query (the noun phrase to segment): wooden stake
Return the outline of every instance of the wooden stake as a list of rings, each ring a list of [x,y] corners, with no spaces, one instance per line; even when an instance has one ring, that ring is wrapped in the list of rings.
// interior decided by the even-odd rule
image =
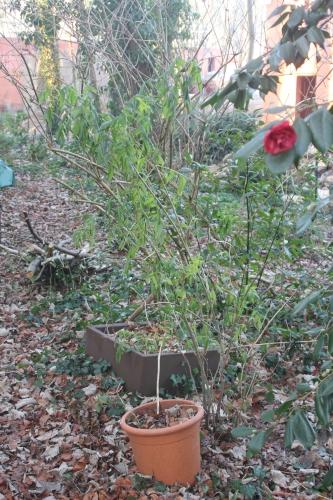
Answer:
[[[162,348],[162,344],[161,343],[158,355],[157,364],[157,371],[156,390],[156,395],[157,411],[157,415],[159,415],[160,411],[160,401],[159,392],[160,374],[160,361]]]

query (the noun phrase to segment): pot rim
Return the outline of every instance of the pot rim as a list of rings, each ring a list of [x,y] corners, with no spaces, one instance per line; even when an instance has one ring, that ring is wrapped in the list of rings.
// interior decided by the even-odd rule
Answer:
[[[155,429],[140,429],[130,426],[126,421],[128,417],[139,409],[153,407],[151,406],[156,406],[156,401],[151,402],[144,404],[126,412],[122,417],[120,421],[120,425],[123,431],[130,435],[142,436],[146,435],[148,437],[158,436],[176,433],[194,425],[202,420],[204,416],[204,411],[201,405],[191,400],[177,399],[164,399],[166,400],[160,400],[161,407],[165,403],[172,401],[175,405],[178,404],[182,406],[193,406],[197,409],[197,413],[192,417],[185,421],[173,426]]]

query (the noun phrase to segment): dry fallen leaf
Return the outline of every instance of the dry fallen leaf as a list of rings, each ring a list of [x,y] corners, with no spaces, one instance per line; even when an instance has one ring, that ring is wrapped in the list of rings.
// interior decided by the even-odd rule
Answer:
[[[281,471],[272,469],[274,470],[271,470],[271,477],[275,484],[282,488],[287,488],[289,482],[289,478],[282,473]]]
[[[44,457],[46,461],[50,461],[51,460],[59,455],[60,451],[59,445],[55,445],[54,447],[47,447],[45,451],[42,455]]]

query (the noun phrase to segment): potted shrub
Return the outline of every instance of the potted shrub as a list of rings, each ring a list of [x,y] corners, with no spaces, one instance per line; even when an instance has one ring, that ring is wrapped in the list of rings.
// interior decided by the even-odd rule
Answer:
[[[158,480],[166,484],[180,483],[185,485],[194,483],[196,474],[200,471],[200,423],[204,415],[203,407],[192,401],[179,399],[172,399],[144,404],[124,414],[120,422],[121,427],[129,438],[137,468],[140,473],[153,476]]]

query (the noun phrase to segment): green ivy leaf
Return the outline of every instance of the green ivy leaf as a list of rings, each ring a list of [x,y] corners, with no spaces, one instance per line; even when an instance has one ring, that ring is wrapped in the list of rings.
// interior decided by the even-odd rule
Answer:
[[[250,427],[242,426],[240,426],[235,428],[231,431],[231,435],[235,438],[243,438],[251,436],[254,432],[256,430]]]
[[[331,360],[325,360],[327,361],[323,362],[320,368],[321,371],[324,372],[327,370],[331,370],[333,367],[333,361]]]
[[[271,171],[275,174],[280,174],[286,172],[291,165],[293,164],[296,159],[296,152],[294,147],[288,151],[275,155],[266,154],[265,159],[267,165]]]
[[[274,420],[275,416],[275,410],[273,409],[269,409],[271,410],[267,410],[263,412],[262,412],[261,416],[261,420],[264,422],[271,422]]]
[[[331,467],[327,473],[325,475],[322,481],[319,486],[320,491],[321,490],[325,490],[329,488],[333,483],[333,467]]]
[[[322,382],[320,386],[320,396],[324,398],[329,397],[327,396],[332,396],[333,392],[333,375],[331,375]]]
[[[321,425],[326,426],[329,424],[330,420],[329,407],[328,409],[327,401],[319,395],[318,390],[315,396],[315,408],[316,414]]]
[[[292,419],[294,417],[290,417],[287,422],[286,428],[285,431],[285,445],[287,448],[291,448],[292,444],[293,444],[294,438],[293,428]]]
[[[288,412],[292,404],[295,399],[295,398],[291,399],[290,399],[281,404],[275,411],[275,413],[277,416],[281,416],[284,413]]]
[[[265,398],[268,403],[272,404],[274,402],[275,398],[274,393],[272,389],[271,389],[265,394]]]
[[[296,391],[299,393],[303,394],[308,392],[311,391],[311,387],[306,383],[298,383],[296,386]]]
[[[328,350],[329,354],[333,355],[333,329],[332,327],[328,333]]]
[[[262,448],[264,446],[267,436],[267,431],[261,431],[254,435],[253,437],[248,444],[247,456],[250,458],[257,454]]]
[[[314,443],[315,439],[315,433],[312,426],[304,412],[302,410],[298,410],[293,416],[292,421],[292,427],[293,433],[297,440],[301,442],[305,448],[310,449]]]
[[[322,333],[319,337],[315,345],[313,356],[314,360],[319,360],[321,352],[322,352],[324,345],[325,337],[325,333]]]

